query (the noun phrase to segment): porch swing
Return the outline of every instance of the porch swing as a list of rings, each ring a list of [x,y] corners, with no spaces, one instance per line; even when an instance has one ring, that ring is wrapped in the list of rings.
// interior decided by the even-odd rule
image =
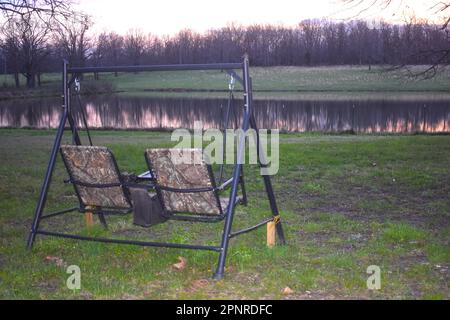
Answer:
[[[231,178],[224,180],[224,164],[220,165],[218,180],[216,182],[211,165],[206,160],[201,149],[147,149],[144,154],[149,171],[139,175],[122,175],[112,152],[106,147],[94,146],[80,99],[79,75],[86,73],[190,70],[225,70],[230,77],[228,101],[222,129],[227,129],[232,112],[236,118],[233,93],[235,78],[240,82],[244,90],[244,99],[242,129],[245,133],[251,127],[257,132],[256,123],[252,110],[252,89],[248,58],[240,63],[169,65],[69,68],[67,62],[63,61],[63,112],[51,154],[50,159],[28,239],[28,248],[31,249],[37,234],[100,242],[215,251],[219,253],[219,259],[214,278],[219,279],[223,277],[229,240],[236,236],[256,229],[270,223],[274,223],[281,244],[285,243],[280,217],[269,175],[262,175],[270,205],[272,216],[253,226],[232,232],[232,223],[236,205],[248,203],[243,175],[242,161],[245,145],[245,136],[240,136],[238,146],[236,163]],[[212,246],[157,242],[95,237],[44,230],[38,226],[41,220],[75,211],[98,215],[100,222],[107,228],[106,216],[112,214],[127,214],[137,209],[138,201],[132,198],[131,189],[137,189],[146,194],[150,191],[155,191],[154,202],[147,202],[142,206],[158,205],[162,211],[162,222],[168,219],[198,222],[216,222],[225,221],[220,246]],[[43,214],[50,183],[58,152],[59,151],[70,178],[65,182],[73,184],[80,206],[51,213]],[[71,88],[75,89],[83,124],[86,130],[89,142],[89,146],[83,146],[73,117],[71,103]],[[67,121],[72,135],[72,145],[60,145],[66,125]],[[200,163],[191,164],[174,162],[174,157],[186,157],[202,159]],[[221,198],[218,193],[230,188],[229,198]],[[258,152],[258,164],[263,167],[264,161],[260,161],[260,152]],[[242,70],[242,78],[235,72],[236,68]],[[257,147],[262,148],[257,133]],[[241,189],[241,197],[237,194]]]

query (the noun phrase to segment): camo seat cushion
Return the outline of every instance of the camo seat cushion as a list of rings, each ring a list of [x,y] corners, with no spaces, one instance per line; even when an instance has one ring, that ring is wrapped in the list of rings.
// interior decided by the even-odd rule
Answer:
[[[113,155],[110,150],[105,147],[93,146],[62,145],[60,151],[64,162],[71,178],[75,181],[87,184],[109,184],[120,183],[120,173],[117,168]],[[131,205],[127,199],[121,186],[115,186],[103,188],[99,188],[74,184],[74,186],[84,206],[92,206],[106,208],[118,208],[129,209]]]
[[[156,177],[156,180],[159,186],[181,189],[186,189],[211,187],[213,179],[211,170],[203,158],[201,149],[149,149],[145,151],[148,163]],[[173,213],[188,213],[204,215],[217,215],[221,214],[220,202],[214,191],[210,191],[193,193],[179,193],[165,190],[161,190],[162,199],[166,211]],[[181,161],[187,159],[191,161]]]

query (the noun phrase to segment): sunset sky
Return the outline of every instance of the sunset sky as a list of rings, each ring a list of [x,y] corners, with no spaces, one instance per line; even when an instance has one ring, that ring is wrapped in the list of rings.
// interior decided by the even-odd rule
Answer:
[[[158,35],[173,34],[182,29],[187,28],[202,32],[212,28],[222,27],[232,22],[244,25],[256,23],[262,24],[267,23],[291,26],[304,19],[313,18],[326,18],[335,20],[348,19],[356,16],[363,7],[356,9],[348,9],[338,0],[316,0],[312,1],[290,0],[194,0],[131,0],[123,1],[101,0],[78,0],[80,8],[92,16],[95,22],[94,31],[99,32],[106,30],[113,30],[120,33],[124,33],[130,29],[138,29]],[[371,20],[383,19],[390,22],[401,23],[405,18],[414,14],[420,18],[429,17],[440,23],[431,7],[437,0],[393,0],[394,4],[386,10],[382,10],[378,7],[360,14],[359,17]]]

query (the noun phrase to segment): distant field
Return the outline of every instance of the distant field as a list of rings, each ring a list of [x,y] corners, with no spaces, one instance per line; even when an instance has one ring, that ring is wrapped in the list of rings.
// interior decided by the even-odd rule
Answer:
[[[271,96],[290,95],[300,93],[328,92],[332,93],[387,92],[450,92],[450,74],[446,70],[430,80],[408,79],[399,72],[387,72],[381,67],[373,68],[369,71],[367,66],[328,66],[326,67],[255,67],[251,69],[255,91],[262,91],[264,95]],[[161,72],[130,74],[120,73],[117,78],[112,74],[102,74],[100,81],[94,81],[92,75],[86,75],[84,83],[85,92],[93,93],[114,91],[129,94],[139,94],[162,90],[169,90],[182,91],[203,90],[226,90],[228,86],[228,74],[215,71],[176,71],[174,72]],[[4,98],[22,96],[28,96],[55,95],[59,94],[61,74],[57,73],[49,73],[42,76],[42,88],[31,90],[14,90],[12,76],[0,75],[0,94]]]

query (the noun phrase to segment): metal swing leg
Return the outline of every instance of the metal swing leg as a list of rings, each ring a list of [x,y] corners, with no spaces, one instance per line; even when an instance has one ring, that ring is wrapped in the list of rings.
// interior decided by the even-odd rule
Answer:
[[[235,207],[238,187],[242,172],[242,160],[245,149],[245,135],[242,135],[239,140],[237,151],[237,155],[235,167],[234,169],[232,186],[230,194],[229,204],[226,215],[224,228],[222,236],[221,250],[216,271],[213,277],[214,279],[218,280],[223,278],[225,267],[227,252],[230,238]],[[246,132],[249,127],[251,108],[251,95],[248,93],[251,88],[250,82],[248,58],[246,57],[244,60],[243,70],[245,98],[244,105],[244,116],[242,126],[243,131]]]
[[[236,203],[238,187],[241,181],[242,166],[241,162],[243,152],[245,147],[245,136],[243,135],[240,140],[238,148],[237,162],[235,166],[233,174],[233,178],[229,201],[229,205],[227,209],[222,237],[221,248],[217,268],[213,278],[219,280],[223,278],[225,267],[227,252],[231,233],[232,225]],[[243,126],[245,131],[249,124],[248,113],[246,112]],[[245,189],[243,189],[243,190],[245,194]]]
[[[241,168],[240,181],[240,185],[242,197],[241,203],[246,206],[248,204],[247,195],[244,178],[244,175],[243,168]]]
[[[31,251],[38,230],[40,221],[45,205],[55,165],[58,152],[64,132],[66,123],[68,121],[72,132],[72,136],[75,143],[80,144],[80,139],[73,119],[70,113],[70,108],[69,89],[67,85],[67,67],[68,63],[65,59],[63,62],[63,73],[62,77],[63,87],[62,89],[63,93],[63,111],[51,153],[43,184],[42,185],[38,203],[35,212],[32,225],[27,242],[27,248]]]
[[[42,187],[38,203],[36,208],[32,225],[29,235],[27,243],[27,248],[31,250],[33,245],[39,225],[42,214],[46,201],[49,188],[51,181],[56,160],[62,137],[64,132],[64,128],[68,117],[68,112],[65,106],[60,122],[54,144],[52,149],[50,158],[46,173]],[[66,82],[64,80],[64,87]]]
[[[218,263],[216,271],[213,277],[214,279],[219,280],[223,278],[227,253],[230,237],[232,224],[236,202],[237,192],[241,167],[241,164],[236,164],[233,176],[233,182],[230,196],[230,200],[226,215],[224,229],[222,236],[221,249]]]
[[[105,229],[108,229],[108,227],[104,214],[101,212],[99,212],[98,215],[99,220],[101,224],[102,224]]]
[[[279,240],[280,244],[285,245],[286,243],[285,237],[282,225],[280,218],[280,214],[278,208],[270,176],[266,175],[262,175],[271,210],[273,216],[276,223],[276,230]],[[250,122],[251,126],[255,131],[257,136],[258,156],[258,161],[260,168],[263,167],[263,163],[266,163],[264,159],[260,159],[261,156],[264,157],[264,152],[259,153],[261,147],[260,142],[256,121],[253,114],[250,117]]]

